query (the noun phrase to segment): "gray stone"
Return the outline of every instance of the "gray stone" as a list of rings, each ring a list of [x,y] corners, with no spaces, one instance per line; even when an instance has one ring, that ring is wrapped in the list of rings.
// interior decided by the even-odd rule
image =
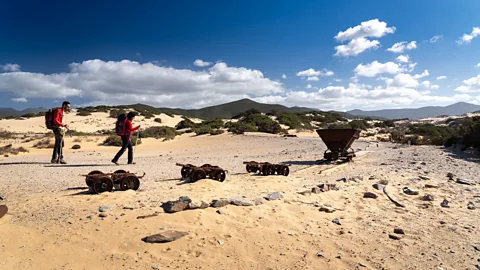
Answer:
[[[265,199],[263,198],[256,198],[254,201],[255,205],[260,205],[264,203]]]
[[[230,201],[226,199],[222,198],[222,199],[215,200],[214,199],[210,205],[212,207],[218,208],[223,207],[231,203],[230,202]]]
[[[285,197],[282,194],[278,192],[275,192],[270,194],[266,197],[264,198],[268,200],[270,201],[280,199]]]
[[[325,206],[321,206],[319,210],[320,211],[330,213],[332,213],[336,211],[337,210],[332,207]]]
[[[168,201],[164,203],[161,206],[167,214],[168,213],[174,213],[179,212],[185,210],[188,206],[189,205],[185,202],[179,201]]]
[[[448,176],[449,180],[454,180],[454,174],[449,172],[448,174],[447,172],[447,178]]]
[[[373,188],[374,188],[378,190],[383,190],[385,187],[385,185],[381,184],[373,184]]]
[[[111,206],[104,205],[99,207],[99,212],[105,212],[109,209],[111,209]]]
[[[192,209],[190,210],[197,209],[204,209],[209,207],[209,204],[203,201],[199,202],[190,202],[188,205],[188,209]]]
[[[465,179],[457,178],[456,183],[461,184],[469,185],[473,185],[471,182]]]
[[[107,214],[102,212],[102,213],[99,214],[99,218],[100,217],[104,218],[108,216]]]
[[[305,196],[308,195],[310,195],[312,194],[312,191],[310,190],[307,190],[303,191],[297,193]]]
[[[433,195],[427,194],[423,196],[422,199],[424,201],[433,201],[434,199]]]
[[[422,180],[418,178],[413,178],[409,180],[411,181],[411,182],[416,184],[417,183],[418,183]]]
[[[236,196],[229,198],[230,203],[237,206],[251,206],[254,204],[251,201],[246,198],[244,198],[239,196]]]
[[[449,204],[449,201],[445,199],[441,202],[441,204],[440,205],[445,208],[449,208],[451,206],[447,205]]]
[[[467,208],[470,210],[480,209],[480,202],[475,202],[469,201],[471,202],[468,202]]]
[[[438,186],[437,185],[425,184],[425,188],[438,188]]]
[[[480,242],[473,245],[473,246],[475,250],[480,251]],[[479,261],[480,263],[480,258]]]
[[[399,227],[395,227],[394,229],[394,233],[399,234],[405,234],[403,229]]]
[[[375,199],[379,196],[377,194],[370,192],[365,192],[363,198],[371,198]]]
[[[313,187],[311,191],[311,193],[318,194],[322,193],[322,190],[318,187]]]
[[[389,234],[389,238],[391,239],[398,240],[402,239],[402,237],[394,234]]]
[[[223,215],[225,214],[221,209],[217,209],[219,210],[216,210],[216,213]]]
[[[149,236],[142,238],[142,242],[143,241],[147,243],[165,243],[174,241],[179,239],[187,235],[188,235],[188,233],[179,231],[169,230],[171,231],[166,231],[161,233]]]
[[[430,178],[425,176],[420,176],[418,177],[422,180],[430,180]]]
[[[161,268],[158,266],[154,266],[156,265],[152,266],[152,269],[158,270]]]
[[[407,187],[404,187],[403,190],[404,193],[408,195],[418,195],[419,193],[419,191],[415,189]]]
[[[76,144],[72,146],[72,149],[76,150],[81,149],[81,146],[78,144]]]
[[[332,222],[338,225],[341,225],[341,223],[339,219],[340,218],[336,218],[332,220]]]
[[[184,202],[184,203],[188,204],[192,202],[192,200],[187,196],[181,196],[178,201]]]

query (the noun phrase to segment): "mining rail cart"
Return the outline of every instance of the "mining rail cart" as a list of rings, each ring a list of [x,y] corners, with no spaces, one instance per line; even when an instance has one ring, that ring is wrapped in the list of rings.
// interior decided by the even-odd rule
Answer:
[[[136,190],[140,187],[140,179],[144,177],[145,173],[141,176],[137,176],[133,173],[128,172],[124,170],[117,170],[112,173],[104,173],[95,169],[94,171],[82,176],[86,176],[86,183],[90,190],[96,194],[108,191],[109,193],[114,189],[124,191],[129,189]]]
[[[285,164],[274,164],[266,162],[246,161],[242,164],[246,164],[246,168],[247,172],[251,173],[251,172],[255,173],[259,172],[264,175],[273,175],[276,173],[279,175],[289,176],[289,165]]]
[[[354,129],[318,129],[316,131],[327,147],[328,148],[324,153],[324,159],[328,161],[332,161],[341,160],[350,161],[356,156],[354,150],[350,147],[356,139],[358,139],[361,131]]]
[[[195,166],[191,164],[184,164],[176,163],[177,166],[181,166],[181,174],[182,180],[188,180],[188,182],[195,182],[199,180],[209,178],[221,182],[225,181],[227,171],[223,169],[218,166],[214,166],[209,164],[205,164],[199,167]]]

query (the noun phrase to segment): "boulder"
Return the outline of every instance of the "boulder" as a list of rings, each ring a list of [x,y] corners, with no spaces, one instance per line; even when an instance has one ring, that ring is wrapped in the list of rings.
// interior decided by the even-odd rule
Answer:
[[[230,203],[237,206],[253,206],[253,203],[249,200],[246,198],[244,198],[239,196],[236,196],[229,198]]]
[[[142,238],[142,242],[143,241],[147,243],[165,243],[174,241],[179,239],[183,237],[184,236],[188,235],[188,233],[179,231],[169,230],[171,231],[166,231],[161,233],[149,236]]]
[[[280,193],[278,192],[273,192],[275,193],[272,193],[265,197],[265,199],[270,201],[275,200],[277,200],[285,197]]]
[[[72,149],[76,150],[81,149],[81,146],[78,144],[76,144],[72,146]]]
[[[379,196],[377,194],[370,192],[365,192],[363,198],[371,198],[375,199]]]
[[[223,199],[213,200],[210,205],[212,207],[218,208],[223,207],[231,203],[230,202],[230,201],[226,199],[222,198]]]
[[[187,209],[188,205],[187,203],[179,200],[175,201],[168,201],[162,204],[161,206],[167,214],[168,213],[174,213],[182,211],[186,209]]]

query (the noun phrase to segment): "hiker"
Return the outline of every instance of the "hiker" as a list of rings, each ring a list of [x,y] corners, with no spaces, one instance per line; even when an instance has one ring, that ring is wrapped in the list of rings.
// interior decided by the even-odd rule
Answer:
[[[61,108],[54,109],[52,112],[53,113],[51,130],[52,129],[55,136],[55,143],[53,151],[51,163],[57,163],[59,158],[60,164],[66,164],[65,160],[64,162],[63,151],[64,143],[63,138],[65,134],[65,129],[67,129],[68,125],[63,123],[64,112],[70,112],[70,102],[64,101]],[[48,129],[48,124],[47,127]]]
[[[127,115],[125,120],[119,118],[117,121],[116,130],[120,126],[121,130],[117,130],[117,135],[121,136],[122,142],[122,146],[112,161],[114,164],[119,165],[118,162],[119,159],[123,154],[128,147],[128,164],[136,164],[133,161],[133,148],[131,140],[132,133],[140,128],[140,125],[134,128],[133,129],[132,122],[135,117],[137,113],[133,112],[129,112]],[[124,121],[124,123],[121,122]]]

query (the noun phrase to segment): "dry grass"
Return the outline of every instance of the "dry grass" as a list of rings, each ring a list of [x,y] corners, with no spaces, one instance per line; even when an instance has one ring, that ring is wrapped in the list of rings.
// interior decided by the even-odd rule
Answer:
[[[33,145],[34,148],[43,149],[54,148],[54,143],[48,138],[44,139],[42,139]]]
[[[26,148],[22,147],[14,148],[11,144],[6,146],[0,147],[0,155],[6,155],[11,154],[16,155],[19,153],[24,152],[28,152],[28,150]]]

